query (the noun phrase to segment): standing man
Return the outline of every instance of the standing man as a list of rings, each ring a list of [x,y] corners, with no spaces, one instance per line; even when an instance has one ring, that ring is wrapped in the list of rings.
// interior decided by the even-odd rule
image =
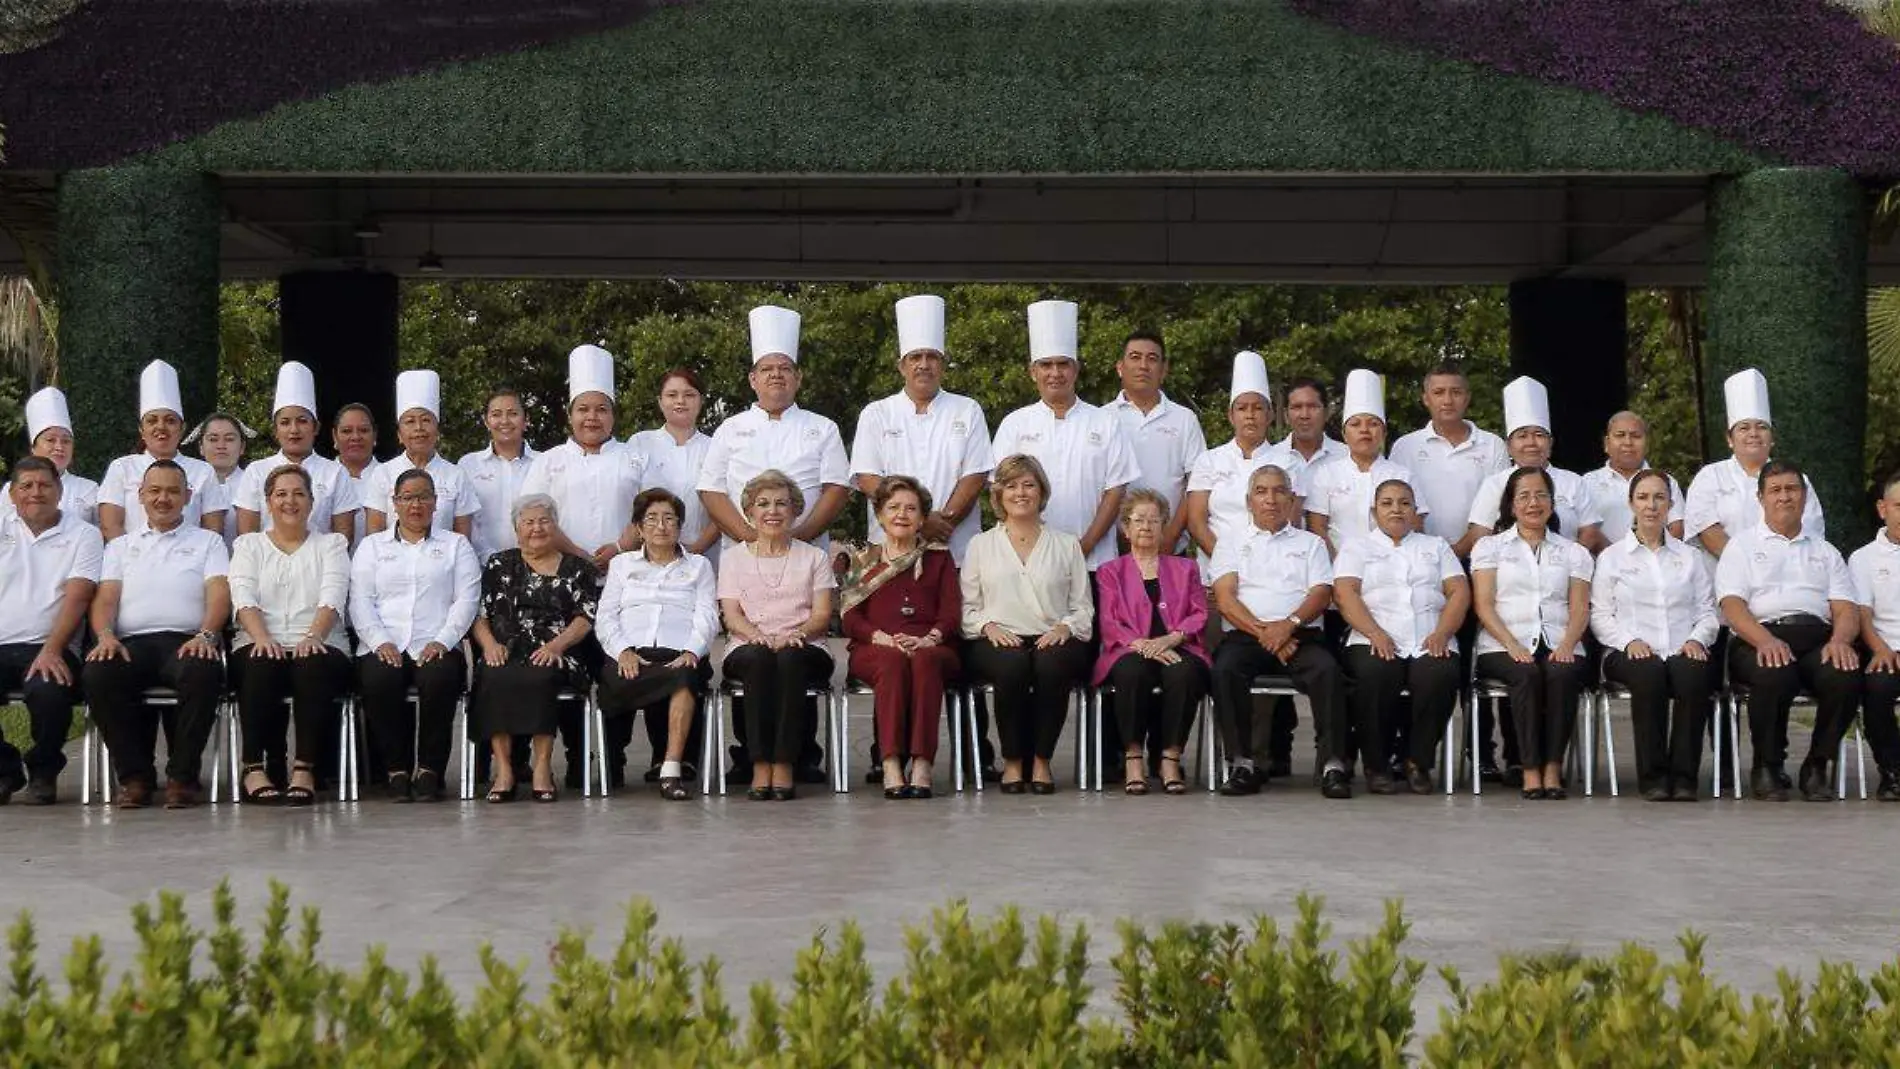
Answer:
[[[1285,415],[1291,428],[1290,436],[1278,444],[1291,453],[1308,472],[1288,472],[1296,485],[1304,485],[1310,470],[1325,462],[1346,455],[1346,449],[1343,443],[1325,434],[1328,403],[1327,388],[1318,379],[1300,376],[1292,381],[1288,389]]]
[[[525,411],[519,393],[509,387],[491,392],[484,409],[483,424],[490,437],[490,446],[462,457],[457,464],[481,506],[474,517],[470,541],[481,563],[498,551],[517,547],[512,518],[512,507],[538,454],[524,441]]]
[[[1607,543],[1617,542],[1632,529],[1632,513],[1629,502],[1629,484],[1634,475],[1649,467],[1646,457],[1648,427],[1645,419],[1631,411],[1619,411],[1608,420],[1604,439],[1605,465],[1584,475],[1583,480],[1602,518],[1602,533]],[[1665,473],[1671,495],[1667,527],[1669,535],[1682,538],[1685,501],[1683,491],[1674,476]]]
[[[1482,429],[1466,418],[1470,397],[1469,383],[1459,363],[1447,361],[1433,368],[1424,377],[1421,400],[1430,417],[1428,425],[1401,437],[1391,448],[1390,457],[1414,473],[1413,488],[1433,503],[1433,513],[1425,518],[1425,532],[1445,539],[1465,558],[1470,554],[1464,540],[1469,517],[1481,483],[1492,474],[1510,469],[1509,453],[1503,438]],[[1461,640],[1461,648],[1468,649],[1472,643]]]
[[[238,513],[237,528],[241,535],[270,529],[272,522],[264,503],[264,484],[272,472],[286,464],[301,467],[310,475],[312,507],[308,523],[313,532],[331,531],[352,539],[360,503],[354,480],[341,464],[313,452],[320,427],[316,414],[316,393],[313,375],[306,366],[294,361],[283,363],[278,375],[273,406],[273,430],[280,452],[247,467],[231,500]]]
[[[32,744],[23,761],[20,751],[0,737],[0,805],[25,785],[32,804],[51,805],[56,799],[56,779],[66,760],[63,751],[77,698],[80,666],[73,647],[102,573],[103,540],[97,528],[61,508],[63,489],[58,468],[46,458],[28,457],[17,461],[8,493],[13,510],[0,516],[0,691],[20,690],[30,717]]]
[[[1553,441],[1548,394],[1543,384],[1529,377],[1520,377],[1505,386],[1504,397],[1508,447],[1513,466],[1547,471],[1555,490],[1554,510],[1560,533],[1584,546],[1593,556],[1607,546],[1602,531],[1602,517],[1581,475],[1549,464]],[[1511,470],[1492,473],[1479,487],[1471,508],[1462,543],[1454,547],[1466,557],[1478,539],[1494,533],[1501,509],[1501,498]]]
[[[1139,473],[1131,486],[1156,490],[1168,501],[1168,512],[1162,543],[1168,553],[1179,549],[1186,522],[1184,499],[1189,474],[1207,446],[1197,413],[1167,398],[1161,387],[1169,366],[1160,333],[1136,330],[1127,337],[1116,367],[1123,391],[1107,407],[1120,424],[1134,451]]]

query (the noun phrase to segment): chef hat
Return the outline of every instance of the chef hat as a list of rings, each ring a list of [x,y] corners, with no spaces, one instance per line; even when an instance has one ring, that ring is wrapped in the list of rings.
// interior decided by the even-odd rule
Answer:
[[[440,419],[440,382],[438,374],[432,370],[421,369],[401,372],[396,379],[396,413],[398,418],[412,409],[421,409]]]
[[[183,410],[178,376],[174,368],[163,360],[154,360],[146,365],[141,372],[139,386],[139,411],[140,417],[155,411],[169,411],[183,419]]]
[[[898,300],[895,305],[900,358],[918,350],[930,350],[942,354],[945,350],[945,301],[938,295],[915,295]]]
[[[750,310],[749,319],[753,364],[771,355],[784,355],[794,363],[798,361],[801,317],[797,312],[777,306],[765,305]]]
[[[1373,371],[1361,368],[1352,370],[1346,379],[1341,417],[1342,423],[1357,415],[1371,415],[1385,422],[1385,401],[1382,377]]]
[[[1246,393],[1257,393],[1263,401],[1270,404],[1270,388],[1268,374],[1264,360],[1256,351],[1240,351],[1233,359],[1230,393],[1230,404]]]
[[[1543,384],[1531,377],[1520,377],[1507,384],[1504,390],[1505,421],[1507,436],[1524,427],[1535,427],[1550,432],[1551,421],[1547,390]]]
[[[288,361],[281,366],[278,375],[272,411],[273,415],[287,407],[300,407],[314,418],[318,412],[316,390],[312,373],[308,367],[296,361]]]
[[[29,443],[36,441],[40,434],[50,428],[61,428],[71,433],[72,425],[65,393],[56,387],[46,387],[33,394],[25,404],[25,416]]]
[[[614,359],[611,353],[593,344],[583,344],[570,351],[569,358],[569,378],[568,400],[570,404],[581,395],[588,392],[601,392],[611,404],[615,398]]]
[[[1725,379],[1724,388],[1728,428],[1745,420],[1759,420],[1772,426],[1771,414],[1767,381],[1758,369],[1748,368]]]
[[[1049,359],[1066,359],[1077,363],[1078,306],[1070,301],[1046,300],[1032,303],[1027,310],[1031,362]]]

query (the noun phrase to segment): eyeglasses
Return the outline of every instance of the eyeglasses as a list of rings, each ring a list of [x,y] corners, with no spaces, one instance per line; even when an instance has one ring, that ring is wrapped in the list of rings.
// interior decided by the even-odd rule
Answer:
[[[437,499],[435,494],[413,493],[407,493],[394,496],[395,502],[402,505],[415,505],[433,502]]]
[[[1520,504],[1547,503],[1552,500],[1552,496],[1549,492],[1534,491],[1532,492],[1520,492],[1514,495],[1513,501]]]
[[[662,514],[650,513],[641,520],[641,526],[662,527],[678,527],[680,520],[670,513]]]

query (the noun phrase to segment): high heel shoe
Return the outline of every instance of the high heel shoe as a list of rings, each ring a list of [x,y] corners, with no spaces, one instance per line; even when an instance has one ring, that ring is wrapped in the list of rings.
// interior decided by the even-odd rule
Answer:
[[[794,786],[775,786],[770,789],[770,796],[772,801],[790,801],[796,799],[796,790]]]

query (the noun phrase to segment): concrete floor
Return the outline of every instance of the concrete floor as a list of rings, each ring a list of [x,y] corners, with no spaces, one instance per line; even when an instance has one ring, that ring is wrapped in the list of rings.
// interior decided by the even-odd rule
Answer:
[[[130,964],[129,904],[164,888],[181,891],[201,919],[216,881],[228,877],[253,920],[274,877],[292,885],[297,903],[322,906],[326,948],[342,962],[381,942],[397,964],[434,953],[462,991],[477,986],[476,943],[491,939],[504,958],[540,965],[559,925],[593,930],[597,948],[611,948],[630,897],[651,898],[666,933],[683,936],[693,956],[718,955],[736,998],[753,979],[789,979],[796,951],[815,933],[855,917],[882,979],[902,965],[901,929],[957,895],[986,910],[1008,903],[1090,925],[1101,961],[1113,950],[1115,918],[1242,920],[1259,911],[1290,919],[1298,892],[1319,892],[1342,939],[1376,928],[1386,899],[1402,898],[1413,927],[1412,954],[1481,977],[1493,976],[1498,953],[1566,948],[1609,953],[1626,939],[1667,947],[1688,926],[1708,933],[1715,970],[1745,990],[1768,991],[1780,966],[1810,974],[1821,957],[1874,966],[1896,954],[1895,858],[1900,856],[1900,805],[1727,802],[1651,805],[1630,796],[1522,804],[1512,792],[1326,801],[1302,785],[1247,799],[1082,794],[1066,787],[1055,797],[984,795],[894,804],[860,782],[849,797],[814,792],[791,803],[749,803],[741,795],[669,805],[641,786],[604,801],[566,797],[558,804],[396,806],[380,800],[297,811],[220,806],[188,813],[15,805],[0,811],[0,918],[31,909],[49,953],[97,931],[115,965]],[[1429,1031],[1444,989],[1428,978],[1420,1024]],[[1619,710],[1625,785],[1633,783],[1626,721]],[[1295,754],[1311,753],[1303,732]]]

